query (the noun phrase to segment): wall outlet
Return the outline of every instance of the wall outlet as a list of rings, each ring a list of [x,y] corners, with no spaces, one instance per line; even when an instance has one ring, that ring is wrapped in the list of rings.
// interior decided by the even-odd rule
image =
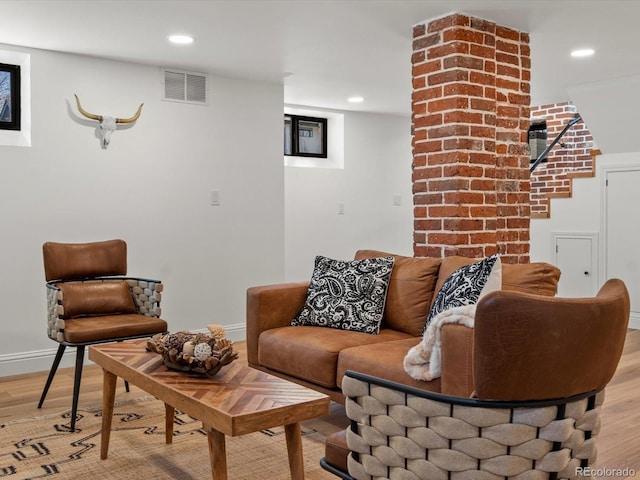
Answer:
[[[220,191],[218,190],[212,190],[211,193],[211,206],[220,206],[221,204],[220,195]]]
[[[343,202],[339,202],[338,205],[338,213],[339,215],[343,215],[345,212],[345,206]]]
[[[401,206],[401,195],[397,194],[394,194],[392,198],[393,206]]]

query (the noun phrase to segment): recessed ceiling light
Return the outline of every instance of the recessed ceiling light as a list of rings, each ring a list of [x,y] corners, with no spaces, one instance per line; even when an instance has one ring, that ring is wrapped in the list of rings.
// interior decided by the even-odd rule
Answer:
[[[177,35],[173,35],[169,36],[169,40],[171,43],[178,44],[190,44],[194,42],[194,38],[193,37],[188,35],[176,34]]]
[[[571,56],[574,57],[587,57],[592,55],[596,52],[592,49],[587,49],[578,49],[571,52]]]
[[[347,99],[351,103],[360,103],[364,101],[364,98],[360,96],[353,96]]]

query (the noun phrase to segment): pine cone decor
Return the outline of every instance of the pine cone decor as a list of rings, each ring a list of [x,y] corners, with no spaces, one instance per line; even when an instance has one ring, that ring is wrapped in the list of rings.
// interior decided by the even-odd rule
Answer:
[[[225,338],[224,326],[211,324],[207,327],[210,333],[192,333],[183,331],[175,333],[163,334],[156,334],[147,341],[146,350],[161,354],[165,364],[170,369],[213,376],[224,366],[229,364],[238,358],[238,354],[233,349],[233,342]]]

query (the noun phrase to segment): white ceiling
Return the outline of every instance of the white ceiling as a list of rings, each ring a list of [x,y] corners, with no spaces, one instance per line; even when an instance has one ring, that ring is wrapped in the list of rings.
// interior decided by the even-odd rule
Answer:
[[[640,30],[636,24],[640,15],[640,0],[453,0],[443,1],[421,0],[155,0],[116,1],[112,0],[0,0],[0,43],[102,57],[110,59],[192,70],[226,76],[256,79],[284,84],[285,103],[333,108],[409,115],[410,111],[412,26],[452,12],[462,12],[530,33],[532,54],[532,105],[569,101],[568,88],[621,77],[640,75]],[[167,35],[178,32],[191,34],[197,39],[192,46],[174,46],[167,43]],[[568,55],[572,49],[589,46],[597,51],[592,58],[577,60]],[[345,100],[354,94],[365,97],[365,103],[352,105]]]

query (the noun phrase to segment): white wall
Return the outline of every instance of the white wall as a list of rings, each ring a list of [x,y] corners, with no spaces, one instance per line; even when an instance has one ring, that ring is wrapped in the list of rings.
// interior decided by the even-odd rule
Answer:
[[[640,153],[636,152],[599,155],[596,160],[596,176],[592,178],[573,179],[573,193],[572,198],[560,198],[551,200],[551,214],[549,219],[532,219],[530,232],[531,236],[531,247],[530,251],[531,261],[544,261],[555,264],[554,243],[553,233],[595,234],[600,239],[597,254],[598,258],[595,263],[598,269],[598,289],[606,280],[606,265],[603,264],[605,257],[603,249],[605,248],[603,227],[604,185],[605,170],[626,166],[634,166],[640,169]],[[637,205],[629,205],[629,211],[616,212],[624,218],[632,219],[637,217]],[[640,263],[640,254],[636,251],[618,252],[631,262]],[[640,312],[631,313],[630,328],[640,328]],[[632,298],[632,310],[634,305],[640,305],[640,298]],[[626,282],[638,281],[638,279],[622,279]],[[564,281],[561,275],[560,283]]]
[[[32,147],[0,146],[0,299],[3,309],[0,376],[49,369],[57,345],[47,338],[44,282],[41,247],[45,241],[80,242],[125,238],[129,247],[129,274],[160,278],[166,286],[161,308],[172,330],[205,328],[208,323],[224,324],[231,339],[244,339],[246,287],[309,278],[316,254],[350,259],[358,248],[375,248],[412,256],[412,216],[410,118],[344,111],[344,161],[341,169],[283,167],[282,146],[283,86],[210,76],[210,101],[208,107],[161,101],[160,68],[3,45],[0,50],[30,54]],[[73,95],[78,94],[85,108],[92,113],[128,117],[144,102],[142,115],[134,125],[118,127],[107,150],[100,149],[95,123],[78,115]],[[211,190],[220,190],[221,206],[210,206]],[[393,195],[400,195],[402,206],[392,206]],[[339,201],[345,204],[345,215],[337,215]],[[72,351],[62,363],[72,365]]]
[[[640,87],[640,76],[627,76],[591,83],[573,86],[568,91],[569,95],[576,106],[598,146],[597,147],[608,154],[621,153],[637,151],[637,138],[632,129],[637,125],[637,113],[640,107],[640,97],[636,93]]]
[[[57,345],[46,337],[45,293],[41,246],[44,241],[81,242],[123,237],[129,244],[129,274],[160,278],[166,286],[161,308],[172,330],[205,328],[208,323],[223,323],[231,337],[244,335],[246,287],[284,280],[284,186],[282,152],[282,85],[210,77],[210,101],[207,107],[160,101],[160,68],[1,45],[0,49],[31,53],[32,147],[0,146],[0,298],[3,308],[0,349],[0,375],[48,369]],[[94,123],[78,115],[73,99],[76,92],[87,111],[129,118],[144,101],[143,113],[135,125],[115,131],[107,151],[100,148]],[[221,207],[210,207],[210,190],[221,190]]]
[[[593,251],[591,267],[597,270],[597,280],[589,282],[584,276],[579,283],[574,276],[561,276],[559,290],[569,290],[577,292],[585,288],[584,296],[592,295],[593,283],[597,285],[596,290],[607,280],[608,272],[614,271],[613,264],[630,266],[620,277],[626,282],[631,298],[630,328],[640,328],[640,291],[637,286],[640,279],[634,277],[632,268],[640,264],[640,254],[633,248],[618,252],[610,248],[607,256],[605,221],[605,191],[604,180],[606,171],[621,168],[640,169],[640,154],[636,142],[637,136],[633,131],[639,96],[629,93],[637,91],[640,84],[640,76],[631,76],[569,87],[568,92],[594,138],[594,144],[605,153],[596,157],[596,177],[573,179],[572,199],[551,199],[550,219],[532,219],[531,224],[531,260],[555,263],[554,234],[567,234],[566,238],[591,238]],[[627,206],[620,211],[612,211],[613,221],[622,227],[630,237],[637,232],[637,195],[629,194],[629,201],[621,202]],[[576,265],[573,271],[580,276],[580,266]],[[566,285],[571,282],[570,288],[562,288]]]
[[[368,248],[413,256],[413,208],[411,174],[412,153],[411,155],[410,117],[349,112],[344,111],[344,168],[285,167],[285,252],[286,263],[285,274],[288,281],[309,280],[313,267],[316,254],[338,259],[352,259],[356,250]],[[401,206],[393,206],[393,195],[400,195]],[[344,214],[339,214],[339,203],[344,203]]]

